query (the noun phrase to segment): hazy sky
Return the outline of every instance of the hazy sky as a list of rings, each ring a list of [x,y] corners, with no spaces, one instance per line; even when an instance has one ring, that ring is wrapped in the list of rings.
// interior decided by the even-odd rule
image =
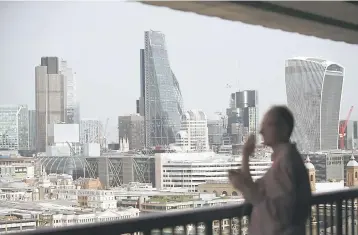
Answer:
[[[114,140],[117,116],[135,112],[135,101],[139,95],[139,49],[144,47],[144,31],[152,29],[165,32],[171,66],[179,81],[186,109],[197,108],[204,110],[211,118],[216,111],[223,111],[228,105],[230,92],[236,89],[255,89],[259,91],[260,115],[271,105],[286,102],[284,78],[284,59],[297,56],[318,57],[336,62],[344,66],[346,70],[342,102],[341,115],[346,116],[350,106],[355,105],[357,111],[353,111],[352,118],[358,119],[358,101],[357,97],[358,77],[358,46],[335,42],[234,22],[174,11],[168,9],[148,6],[137,3],[109,2],[0,2],[0,104],[28,104],[32,110],[35,106],[35,66],[39,65],[41,56],[56,56],[64,58],[77,73],[77,95],[81,105],[81,118],[99,118],[103,120],[110,117],[109,138]],[[225,84],[231,84],[233,88],[227,89]]]

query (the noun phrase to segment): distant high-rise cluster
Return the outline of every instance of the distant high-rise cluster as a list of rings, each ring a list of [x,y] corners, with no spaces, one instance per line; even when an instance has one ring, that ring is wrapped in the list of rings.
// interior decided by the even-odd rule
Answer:
[[[243,91],[239,91],[231,94],[230,101],[230,107],[227,111],[228,119],[227,133],[231,136],[231,140],[232,144],[240,144],[247,138],[250,133],[258,135],[258,94],[256,90],[245,90]]]
[[[145,132],[145,147],[150,148],[156,146],[167,146],[175,142],[175,134],[179,131],[181,118],[183,111],[183,105],[182,96],[178,81],[170,66],[164,34],[157,31],[145,31],[145,49],[140,49],[140,68],[141,72],[140,85],[140,98],[137,102],[137,112],[144,116]]]
[[[338,137],[339,119],[344,73],[344,68],[336,63],[324,60],[313,58],[294,58],[286,61],[286,73],[285,77],[287,100],[288,106],[294,115],[296,123],[292,138],[297,144],[300,149],[306,152],[315,151],[337,149]]]

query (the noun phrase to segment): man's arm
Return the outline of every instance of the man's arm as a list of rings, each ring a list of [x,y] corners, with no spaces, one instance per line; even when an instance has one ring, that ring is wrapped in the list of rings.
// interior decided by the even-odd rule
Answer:
[[[246,201],[251,202],[249,203],[255,204],[262,200],[262,199],[265,195],[265,193],[264,180],[265,176],[255,181],[253,181],[251,176],[246,173],[241,169],[237,170],[229,170],[229,178],[233,186],[239,190],[243,195]]]
[[[246,201],[259,201],[264,194],[261,179],[258,180],[257,179],[255,183],[253,180],[250,172],[249,161],[250,156],[248,155],[249,154],[244,152],[242,158],[242,166],[241,170],[243,179],[243,184],[241,190],[243,194]]]
[[[239,188],[244,196],[246,200],[254,205],[258,204],[265,200],[270,203],[275,203],[276,199],[279,203],[281,199],[289,194],[294,194],[293,191],[292,170],[287,156],[281,156],[283,157],[275,162],[270,170],[261,178],[254,182],[251,177],[250,173],[243,173],[242,177],[243,177],[242,183]],[[267,195],[266,187],[271,187],[270,194],[271,195]]]
[[[265,197],[266,196],[264,182],[264,176],[258,180],[254,181],[253,180],[250,173],[247,173],[249,174],[243,172],[242,178],[243,177],[244,178],[243,182],[238,189],[240,190],[244,197],[246,201],[254,205],[260,203]]]

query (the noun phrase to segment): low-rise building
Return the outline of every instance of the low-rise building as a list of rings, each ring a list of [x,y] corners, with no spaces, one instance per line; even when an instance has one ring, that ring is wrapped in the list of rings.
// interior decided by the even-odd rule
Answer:
[[[188,195],[166,196],[156,196],[144,201],[139,204],[141,212],[145,213],[160,212],[165,212],[181,210],[201,208],[202,207],[223,205],[233,203],[240,203],[244,201],[242,198],[221,197],[217,197],[213,194],[202,194],[195,196]]]
[[[127,208],[129,209],[115,210],[109,210],[101,212],[89,213],[84,212],[84,213],[59,214],[54,214],[52,217],[52,227],[59,227],[75,225],[106,222],[115,221],[119,220],[124,219],[134,218],[139,216],[139,210],[135,208]]]
[[[0,165],[0,176],[10,176],[17,179],[34,178],[34,167],[35,166],[24,163],[13,163],[15,164],[7,165]]]
[[[106,210],[89,208],[87,209],[76,206],[77,203],[63,200],[42,200],[40,201],[29,202],[19,201],[0,201],[0,233],[17,232],[34,229],[37,227],[59,227],[91,223],[98,223],[138,217],[140,212],[138,208],[122,208]]]
[[[81,189],[54,189],[53,192],[54,198],[61,200],[74,200],[78,202],[81,207],[85,207],[101,209],[113,209],[117,208],[117,202],[115,199],[115,192],[112,190],[101,190]]]
[[[102,185],[99,179],[99,178],[94,179],[92,178],[78,178],[75,183],[77,187],[80,187],[82,189],[103,189]]]
[[[24,231],[35,230],[36,228],[36,220],[34,219],[21,219],[15,216],[0,216],[0,234],[13,233],[26,232]]]
[[[217,181],[210,180],[205,183],[198,185],[198,191],[201,193],[212,193],[216,195],[217,196],[228,196],[241,197],[242,195],[238,190],[233,187],[231,183],[227,180]]]

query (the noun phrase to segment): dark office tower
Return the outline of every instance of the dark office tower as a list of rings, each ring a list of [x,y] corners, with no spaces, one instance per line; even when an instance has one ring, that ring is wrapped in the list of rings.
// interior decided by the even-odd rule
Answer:
[[[296,142],[298,147],[304,152],[337,149],[338,137],[338,131],[340,107],[344,74],[344,68],[338,64],[321,59],[309,58],[294,58],[286,61],[285,72],[285,77],[287,100],[288,106],[294,115],[296,125],[291,139]]]
[[[42,57],[41,60],[41,66],[46,66],[47,68],[47,74],[59,74],[59,58],[57,57]]]
[[[140,100],[136,100],[136,113],[139,114],[140,114]]]
[[[140,55],[141,83],[141,89],[140,107],[140,115],[144,114],[145,124],[145,146],[149,148],[155,146],[165,146],[175,142],[175,134],[179,131],[181,118],[183,111],[183,105],[182,96],[177,79],[170,67],[164,34],[157,31],[145,31],[145,49],[141,51]]]

